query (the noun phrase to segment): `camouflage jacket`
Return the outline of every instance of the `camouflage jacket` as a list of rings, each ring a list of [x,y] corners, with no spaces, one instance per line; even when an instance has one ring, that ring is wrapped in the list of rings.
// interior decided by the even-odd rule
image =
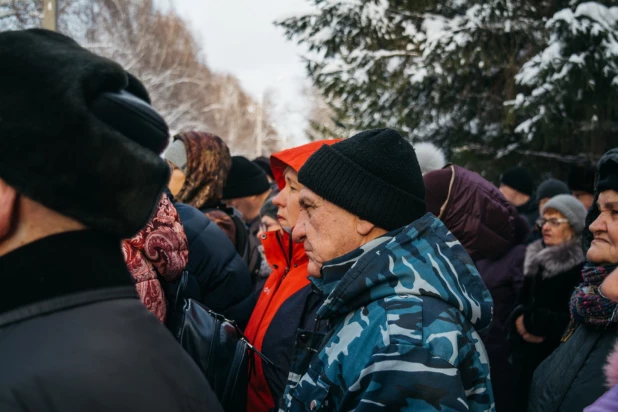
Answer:
[[[409,410],[420,411],[448,410],[459,411],[491,411],[495,410],[486,352],[478,333],[490,325],[492,314],[491,298],[471,260],[461,245],[437,218],[428,214],[406,227],[396,230],[324,265],[321,278],[311,281],[329,297],[318,311],[318,320],[328,322],[329,330],[325,338],[306,331],[298,331],[294,359],[280,407],[280,411],[330,410],[337,411]]]

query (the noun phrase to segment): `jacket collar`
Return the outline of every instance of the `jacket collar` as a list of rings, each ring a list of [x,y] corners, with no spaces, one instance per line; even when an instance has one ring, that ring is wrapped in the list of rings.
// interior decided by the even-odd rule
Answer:
[[[105,288],[134,285],[124,260],[119,239],[91,230],[84,230],[53,235],[28,244],[0,257],[0,272],[2,279],[2,286],[0,290],[0,314],[25,305],[69,294]]]
[[[436,217],[429,213],[407,226],[388,233],[375,244],[368,244],[346,255],[326,263],[322,269],[323,278],[311,280],[328,297],[316,313],[319,319],[339,318],[373,302],[393,296],[426,296],[443,301],[457,309],[480,331],[489,326],[492,315],[492,303],[491,296],[469,256],[459,242]]]
[[[321,278],[311,278],[312,283],[326,296],[330,295],[338,284],[344,277],[356,264],[359,260],[384,243],[392,240],[397,233],[401,232],[403,228],[399,228],[382,236],[372,240],[359,248],[340,257],[334,259],[324,264],[321,270]]]
[[[293,267],[293,265],[300,266],[308,262],[308,258],[305,252],[303,244],[293,242],[290,234],[282,230],[278,231],[268,232],[261,235],[261,239],[264,249],[266,259],[271,266],[275,265],[279,267]]]

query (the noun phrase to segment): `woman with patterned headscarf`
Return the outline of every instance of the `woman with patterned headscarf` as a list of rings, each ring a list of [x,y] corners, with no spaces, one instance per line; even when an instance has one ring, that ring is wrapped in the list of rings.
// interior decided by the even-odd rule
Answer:
[[[211,309],[235,320],[242,326],[246,323],[255,303],[255,298],[252,292],[252,282],[250,273],[234,245],[227,239],[230,233],[236,234],[235,223],[227,213],[219,208],[224,184],[231,165],[231,159],[228,147],[219,137],[209,133],[199,132],[186,132],[175,136],[174,141],[167,150],[164,155],[173,171],[169,186],[176,209],[184,226],[189,246],[189,261],[186,267],[193,280],[197,280],[201,294],[200,301]],[[175,291],[167,289],[168,295]],[[232,227],[227,231],[226,226]]]
[[[225,206],[221,203],[223,188],[231,167],[231,158],[229,149],[220,137],[204,132],[190,131],[176,135],[173,142],[164,154],[166,160],[173,166],[173,170],[169,188],[177,201],[190,205],[205,212],[228,236],[234,245],[236,243],[236,238],[234,221],[225,211]]]

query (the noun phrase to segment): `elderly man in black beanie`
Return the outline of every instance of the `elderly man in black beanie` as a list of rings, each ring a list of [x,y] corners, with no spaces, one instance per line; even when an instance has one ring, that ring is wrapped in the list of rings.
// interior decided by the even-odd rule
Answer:
[[[344,411],[360,409],[383,410],[459,410],[490,411],[494,403],[486,351],[478,333],[490,325],[492,313],[491,297],[466,251],[441,222],[426,210],[424,183],[414,150],[395,130],[378,129],[364,132],[331,146],[323,146],[313,154],[299,171],[298,179],[305,187],[299,193],[300,215],[293,232],[294,241],[303,242],[309,260],[308,271],[314,285],[326,295],[326,300],[317,312],[317,323],[326,322],[327,335],[299,330],[288,383],[279,409],[285,411],[325,410]]]
[[[267,178],[267,174],[255,163],[242,156],[233,156],[231,169],[223,190],[223,201],[229,207],[234,207],[242,214],[242,218],[249,228],[251,235],[256,237],[260,224],[260,209],[271,196],[272,190]]]
[[[83,49],[68,37],[40,29],[0,33],[0,228],[0,361],[0,411],[209,411],[221,409],[203,375],[169,333],[140,302],[121,251],[120,240],[134,235],[149,219],[169,178],[169,168],[159,155],[168,142],[167,125],[150,105],[145,87],[115,63]]]

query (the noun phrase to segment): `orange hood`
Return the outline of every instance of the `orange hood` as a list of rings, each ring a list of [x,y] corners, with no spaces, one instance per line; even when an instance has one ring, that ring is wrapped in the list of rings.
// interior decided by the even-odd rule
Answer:
[[[285,181],[283,175],[288,166],[298,172],[311,155],[324,145],[332,145],[342,140],[343,139],[334,139],[330,140],[322,140],[313,142],[276,153],[270,156],[271,167],[276,183],[281,190],[285,187]]]

